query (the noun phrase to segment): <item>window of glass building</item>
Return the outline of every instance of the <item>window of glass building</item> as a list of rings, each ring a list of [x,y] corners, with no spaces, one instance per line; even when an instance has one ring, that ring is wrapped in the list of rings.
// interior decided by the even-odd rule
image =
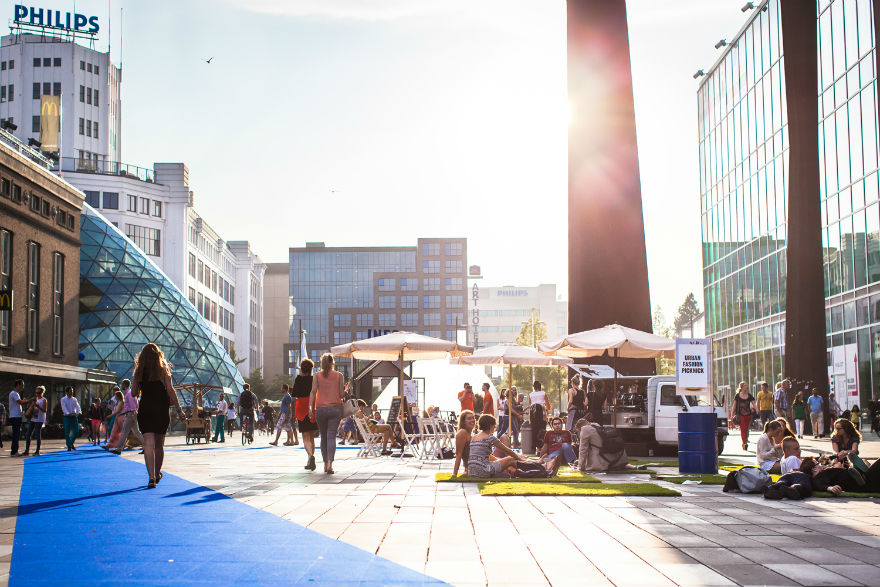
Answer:
[[[118,199],[119,194],[115,192],[103,192],[103,208],[108,209],[118,209]]]
[[[424,291],[439,291],[440,287],[440,278],[423,278],[423,287]]]
[[[445,252],[446,256],[458,256],[462,255],[462,243],[457,242],[453,243],[445,243]]]
[[[423,273],[440,273],[440,260],[427,260],[423,262]]]
[[[458,273],[462,272],[463,268],[462,261],[458,260],[445,260],[445,273]]]
[[[126,224],[126,235],[140,248],[147,254],[153,256],[160,256],[160,238],[161,234],[159,229],[152,228],[129,224]]]
[[[333,321],[334,327],[351,327],[351,314],[333,314]]]
[[[347,331],[337,331],[333,333],[333,343],[338,345],[339,344],[343,344],[351,342],[351,333]]]
[[[424,243],[422,246],[422,256],[439,256],[441,249],[439,243]]]
[[[445,278],[446,289],[452,291],[463,290],[463,278]]]
[[[63,254],[56,252],[53,257],[53,334],[52,351],[54,355],[59,356],[63,355],[63,319],[64,297],[64,281],[65,259]]]
[[[452,342],[455,342],[457,338],[457,334],[455,330],[447,330],[446,333],[445,339]]]
[[[402,278],[400,281],[400,287],[401,291],[418,291],[418,279],[414,278]]]
[[[458,295],[456,296],[446,296],[445,300],[447,308],[463,308],[463,296]]]
[[[26,346],[29,351],[38,352],[39,336],[39,303],[40,273],[40,244],[33,241],[27,241],[27,275],[28,281],[26,307],[27,311],[26,326]]]
[[[380,278],[378,281],[378,291],[395,291],[396,287],[396,280],[392,278]]]
[[[437,338],[441,338],[442,335],[440,330],[427,330],[423,332],[425,336],[427,336]]]
[[[373,326],[374,320],[374,314],[359,313],[356,317],[356,325],[359,327],[369,327]]]
[[[400,307],[406,309],[413,309],[418,308],[418,296],[401,296],[401,303]]]
[[[439,326],[441,323],[441,313],[425,313],[423,316],[424,326]]]
[[[418,313],[405,313],[401,315],[401,326],[407,327],[418,326]]]
[[[380,327],[396,326],[396,315],[391,313],[380,313],[378,322]]]
[[[427,309],[438,308],[440,307],[440,296],[433,295],[431,296],[423,296],[423,308]]]
[[[0,229],[0,290],[9,290],[11,286],[12,244],[12,233],[5,229]],[[11,312],[0,312],[0,346],[9,346],[10,342],[10,334]]]
[[[379,296],[379,308],[386,309],[396,308],[396,296]]]

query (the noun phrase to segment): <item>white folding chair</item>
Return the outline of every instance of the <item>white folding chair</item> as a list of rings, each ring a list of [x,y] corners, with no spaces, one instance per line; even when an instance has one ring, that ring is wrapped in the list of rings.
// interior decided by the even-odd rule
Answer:
[[[359,433],[364,440],[360,446],[357,455],[358,458],[363,457],[380,456],[380,447],[379,442],[382,437],[381,433],[376,433],[369,431],[360,418],[355,417],[354,420]]]
[[[420,458],[425,459],[433,459],[440,458],[441,444],[441,440],[439,430],[439,424],[437,418],[419,418],[419,426],[421,437],[421,449]]]

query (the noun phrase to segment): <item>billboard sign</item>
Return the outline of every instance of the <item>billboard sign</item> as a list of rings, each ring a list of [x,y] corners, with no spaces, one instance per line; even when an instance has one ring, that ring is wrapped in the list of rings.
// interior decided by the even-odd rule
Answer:
[[[14,24],[21,24],[54,28],[77,32],[97,34],[99,30],[98,17],[55,10],[31,7],[20,5],[14,5]]]
[[[45,152],[59,152],[60,120],[60,96],[41,95],[40,100],[41,104],[40,127],[40,141],[41,145],[40,149]]]
[[[703,391],[709,393],[709,339],[679,338],[676,342],[676,377],[679,393],[686,391]]]

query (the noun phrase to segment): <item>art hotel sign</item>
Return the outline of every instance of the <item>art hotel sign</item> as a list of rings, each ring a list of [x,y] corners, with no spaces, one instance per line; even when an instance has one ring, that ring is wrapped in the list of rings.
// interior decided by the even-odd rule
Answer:
[[[95,34],[99,32],[98,16],[89,17],[83,14],[66,12],[55,10],[15,5],[14,10],[14,23],[55,28],[77,32]]]

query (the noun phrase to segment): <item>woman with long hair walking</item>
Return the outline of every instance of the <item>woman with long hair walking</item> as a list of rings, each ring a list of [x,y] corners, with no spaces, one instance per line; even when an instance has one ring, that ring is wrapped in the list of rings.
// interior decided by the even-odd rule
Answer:
[[[321,371],[313,377],[313,382],[309,400],[310,416],[317,421],[321,442],[321,450],[325,473],[330,474],[335,473],[332,466],[336,449],[336,431],[342,416],[342,400],[344,395],[343,380],[342,374],[334,369],[334,360],[332,355],[326,353],[321,356]]]
[[[312,373],[314,364],[309,358],[303,358],[300,364],[300,372],[295,378],[292,389],[292,395],[295,399],[294,416],[297,421],[297,427],[302,435],[304,447],[307,453],[308,459],[304,469],[315,471],[316,466],[314,454],[315,450],[315,432],[319,428],[309,408],[310,396],[313,384],[313,378]]]
[[[148,488],[154,488],[162,477],[161,470],[164,458],[164,442],[170,422],[169,407],[173,405],[182,419],[185,414],[181,408],[171,380],[171,369],[161,350],[153,343],[147,343],[135,360],[132,394],[135,398],[139,393],[141,397],[137,415],[138,424],[144,436],[144,456],[149,479]]]

